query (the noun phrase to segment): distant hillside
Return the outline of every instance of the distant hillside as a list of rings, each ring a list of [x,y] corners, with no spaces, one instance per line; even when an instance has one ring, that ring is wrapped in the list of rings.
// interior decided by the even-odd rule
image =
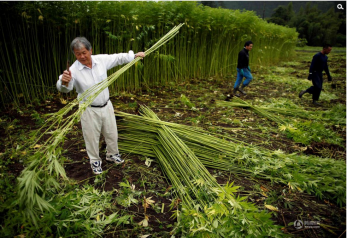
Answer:
[[[227,9],[237,9],[244,10],[255,11],[258,16],[262,18],[266,18],[270,17],[274,13],[274,9],[275,9],[279,6],[287,6],[290,1],[200,1],[201,4],[216,8],[220,7]],[[310,1],[311,6],[316,5],[318,9],[324,12],[328,11],[331,7],[335,7],[338,2],[332,1]],[[307,1],[292,1],[293,5],[293,10],[297,13],[301,7],[305,8]]]

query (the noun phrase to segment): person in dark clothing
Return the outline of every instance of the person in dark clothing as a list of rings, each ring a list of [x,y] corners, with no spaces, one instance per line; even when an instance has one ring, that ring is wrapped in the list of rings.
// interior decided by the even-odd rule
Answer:
[[[236,81],[234,85],[233,94],[236,96],[241,96],[236,92],[239,91],[244,95],[246,95],[246,94],[243,89],[250,83],[253,78],[251,72],[249,65],[249,51],[252,49],[253,45],[252,41],[247,41],[244,46],[244,49],[241,50],[238,55],[237,73],[237,77]],[[246,78],[243,83],[242,83],[244,77]],[[241,82],[242,84],[239,89]]]
[[[332,78],[329,71],[327,62],[329,57],[325,56],[330,53],[332,49],[332,46],[328,44],[325,44],[322,51],[315,54],[313,58],[310,66],[308,79],[313,81],[312,82],[313,86],[305,90],[302,90],[299,94],[299,98],[303,98],[302,97],[305,93],[309,93],[312,94],[313,104],[316,105],[321,105],[317,102],[318,100],[322,89],[323,83],[323,78],[322,71],[324,70],[326,73],[328,77],[328,82],[332,81]]]

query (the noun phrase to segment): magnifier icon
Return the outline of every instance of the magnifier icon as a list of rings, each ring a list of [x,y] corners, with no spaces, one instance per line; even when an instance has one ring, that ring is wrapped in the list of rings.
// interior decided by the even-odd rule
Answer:
[[[341,5],[343,4],[337,4],[337,8],[340,10],[344,10],[343,6]]]

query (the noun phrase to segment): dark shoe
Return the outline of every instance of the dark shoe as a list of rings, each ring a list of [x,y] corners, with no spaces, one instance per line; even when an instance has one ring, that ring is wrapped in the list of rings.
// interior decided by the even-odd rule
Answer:
[[[313,99],[313,104],[316,106],[323,106],[321,104],[314,100]]]
[[[306,90],[302,90],[299,94],[299,98],[303,98],[301,97],[306,93],[308,92]]]
[[[238,89],[238,91],[240,91],[243,95],[247,95],[243,90],[243,88],[246,86],[242,85],[241,88]]]
[[[237,88],[234,88],[233,91],[233,95],[239,97],[241,96],[236,92],[240,89]]]

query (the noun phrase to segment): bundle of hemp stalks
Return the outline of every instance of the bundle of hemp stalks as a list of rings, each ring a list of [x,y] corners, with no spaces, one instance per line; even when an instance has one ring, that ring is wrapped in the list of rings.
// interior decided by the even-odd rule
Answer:
[[[184,131],[189,127],[183,127],[179,125],[163,122],[148,107],[141,106],[141,117],[123,113],[117,114],[125,119],[119,124],[120,140],[120,146],[123,151],[130,151],[144,155],[156,157],[162,170],[173,185],[176,196],[182,200],[181,208],[177,215],[178,222],[175,231],[190,237],[281,237],[283,234],[279,226],[274,225],[270,213],[258,210],[254,204],[243,201],[244,197],[235,197],[233,192],[236,192],[238,187],[233,187],[232,184],[228,184],[224,187],[220,186],[195,154],[203,155],[207,150],[197,147],[195,151],[191,150],[185,140],[195,141],[199,138],[201,142],[207,141],[208,137],[200,136],[195,137],[194,130]],[[208,161],[209,153],[203,157],[206,164],[213,166],[214,160]],[[217,162],[215,167],[220,168],[227,163]],[[209,145],[217,149],[222,149],[217,143],[213,145]]]
[[[235,173],[262,179],[267,179],[274,183],[285,185],[292,191],[302,191],[315,195],[320,198],[329,199],[334,201],[341,205],[345,205],[346,188],[346,166],[344,162],[326,158],[296,154],[286,154],[279,150],[273,151],[258,147],[237,142],[231,137],[218,138],[199,128],[167,122],[159,120],[149,108],[141,107],[142,112],[142,116],[133,115],[117,111],[116,116],[123,119],[118,120],[119,136],[119,145],[122,151],[143,156],[158,158],[158,147],[173,148],[172,144],[164,147],[163,142],[169,135],[159,134],[158,130],[164,127],[171,132],[180,143],[176,150],[180,151],[184,147],[196,156],[204,166],[210,168],[229,171]],[[187,160],[184,153],[183,160],[185,163]]]

